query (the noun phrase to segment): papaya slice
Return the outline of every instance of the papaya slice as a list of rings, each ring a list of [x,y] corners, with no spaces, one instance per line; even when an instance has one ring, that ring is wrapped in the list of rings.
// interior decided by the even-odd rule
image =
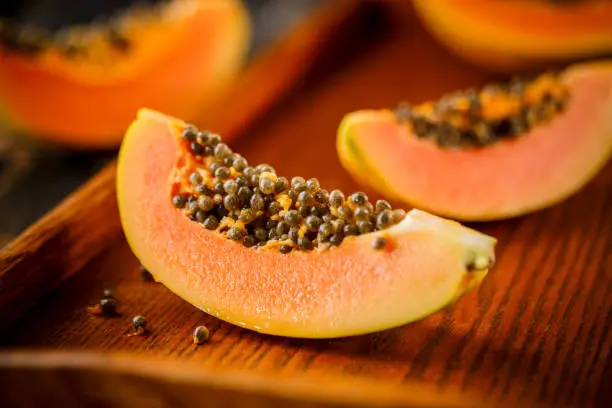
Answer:
[[[78,23],[65,23],[48,28],[37,22],[35,12],[26,13],[35,2],[24,3],[22,12],[12,11],[13,20],[0,21],[0,119],[9,129],[41,140],[78,148],[113,148],[119,145],[124,132],[140,106],[145,105],[193,120],[202,109],[215,98],[231,80],[242,66],[250,40],[250,22],[248,12],[241,0],[161,0],[143,3],[126,0],[112,3],[111,11],[90,11],[91,17]],[[83,4],[74,8],[96,8],[91,5]]]
[[[529,79],[516,79],[505,84],[493,84],[478,91],[472,90],[446,95],[439,100],[415,106],[403,105],[395,111],[389,109],[356,111],[346,115],[338,129],[337,150],[344,167],[358,180],[391,197],[437,214],[467,221],[483,221],[514,217],[556,204],[580,190],[606,163],[612,153],[612,61],[601,61],[596,63],[575,64],[558,73],[545,73]]]
[[[612,2],[605,0],[575,0],[571,1],[551,0],[519,1],[459,0],[413,0],[417,14],[425,26],[437,39],[463,58],[479,65],[502,72],[512,72],[535,69],[555,63],[612,54]]]
[[[227,322],[267,334],[307,338],[327,338],[362,334],[394,327],[422,318],[454,302],[482,281],[494,261],[495,239],[454,222],[417,210],[406,213],[381,200],[372,205],[364,193],[357,192],[347,197],[337,189],[330,192],[321,188],[317,180],[295,177],[290,180],[277,175],[269,164],[249,165],[245,158],[234,152],[213,132],[200,131],[180,120],[149,109],[142,109],[126,133],[119,153],[117,183],[118,206],[124,231],[133,253],[158,281],[192,305]]]

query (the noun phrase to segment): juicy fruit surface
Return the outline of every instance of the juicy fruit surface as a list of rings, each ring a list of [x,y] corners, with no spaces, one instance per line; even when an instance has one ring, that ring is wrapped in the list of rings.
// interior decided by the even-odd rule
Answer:
[[[518,1],[494,2],[486,0],[413,0],[417,13],[430,32],[455,52],[470,61],[502,71],[512,71],[544,65],[548,62],[581,58],[609,53],[612,49],[612,3],[605,0],[570,2],[536,1]]]
[[[512,139],[498,141],[487,147],[443,149],[431,141],[417,138],[407,125],[398,122],[394,112],[387,110],[353,112],[345,117],[338,132],[337,149],[343,165],[359,180],[364,181],[380,192],[432,212],[459,219],[480,221],[512,217],[549,206],[563,200],[581,188],[604,166],[612,151],[612,62],[601,62],[574,66],[562,73],[561,79],[569,89],[570,95],[566,108],[549,122],[536,126],[526,133]]]
[[[184,123],[150,110],[142,110],[126,134],[120,153],[117,184],[119,208],[124,231],[134,253],[155,278],[182,298],[206,312],[234,324],[265,333],[297,337],[335,337],[361,334],[398,326],[426,316],[447,305],[475,286],[483,279],[494,256],[494,239],[455,223],[418,211],[410,212],[402,222],[384,231],[346,238],[340,246],[323,251],[294,251],[286,255],[267,248],[248,248],[192,221],[172,205],[171,175],[177,164],[184,161],[186,153],[179,148],[179,132]],[[385,251],[372,249],[372,240],[383,234],[389,243]],[[468,270],[470,264],[478,266],[477,270]]]
[[[249,15],[240,0],[218,0],[214,1],[192,0],[174,1],[186,6],[159,24],[153,23],[140,30],[134,22],[130,48],[120,55],[121,62],[96,61],[94,57],[69,59],[57,53],[34,58],[0,49],[0,115],[11,130],[41,139],[76,147],[93,148],[117,147],[136,110],[145,105],[179,116],[191,119],[224,88],[239,70],[245,56],[250,36]],[[98,51],[93,45],[90,53]]]

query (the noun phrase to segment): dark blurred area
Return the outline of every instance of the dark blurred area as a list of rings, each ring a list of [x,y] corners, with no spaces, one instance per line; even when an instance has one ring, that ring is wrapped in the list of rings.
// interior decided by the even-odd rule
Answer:
[[[4,245],[47,212],[66,196],[86,181],[116,156],[116,150],[92,153],[79,152],[58,148],[41,147],[1,133],[0,143],[0,245]],[[324,0],[245,0],[252,19],[252,36],[249,54],[249,60],[284,33],[306,13]],[[34,6],[28,8],[27,21],[35,21],[53,30],[70,18],[69,23],[88,21],[91,12],[88,8],[114,10],[127,0],[89,0],[86,7],[72,8],[70,13],[47,13],[48,7],[36,7],[43,2],[31,2]],[[23,3],[3,0],[0,3],[0,14],[5,15],[14,12],[18,3],[23,10]],[[73,0],[53,0],[54,10],[64,10],[71,7]]]

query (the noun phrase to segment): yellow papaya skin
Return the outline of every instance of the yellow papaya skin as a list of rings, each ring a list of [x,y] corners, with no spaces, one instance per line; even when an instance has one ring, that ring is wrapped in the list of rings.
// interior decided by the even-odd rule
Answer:
[[[597,57],[612,54],[612,2],[605,0],[586,0],[562,4],[546,0],[524,1],[454,0],[413,0],[416,13],[427,30],[439,41],[456,54],[474,64],[502,73],[538,70],[547,66]]]
[[[146,105],[195,121],[206,107],[230,84],[242,67],[247,53],[251,35],[250,17],[242,0],[174,0],[175,6],[164,20],[135,22],[128,34],[131,45],[127,54],[112,64],[91,58],[69,60],[51,49],[39,56],[31,57],[0,48],[0,125],[15,133],[42,142],[85,150],[117,148],[126,130],[138,109]]]

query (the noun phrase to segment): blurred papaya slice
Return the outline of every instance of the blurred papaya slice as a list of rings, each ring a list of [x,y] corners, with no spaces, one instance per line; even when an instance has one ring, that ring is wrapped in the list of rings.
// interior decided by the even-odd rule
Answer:
[[[242,65],[250,40],[250,23],[248,11],[240,0],[162,0],[142,2],[128,1],[70,3],[62,5],[60,0],[27,2],[0,9],[0,15],[4,16],[0,23],[0,118],[9,129],[48,141],[80,148],[108,148],[117,146],[138,108],[147,105],[191,119],[230,82]]]
[[[608,0],[544,0],[512,1],[468,0],[413,0],[417,13],[426,27],[437,39],[463,58],[473,63],[501,72],[516,72],[526,70],[536,70],[553,63],[574,61],[612,53],[612,2]]]

